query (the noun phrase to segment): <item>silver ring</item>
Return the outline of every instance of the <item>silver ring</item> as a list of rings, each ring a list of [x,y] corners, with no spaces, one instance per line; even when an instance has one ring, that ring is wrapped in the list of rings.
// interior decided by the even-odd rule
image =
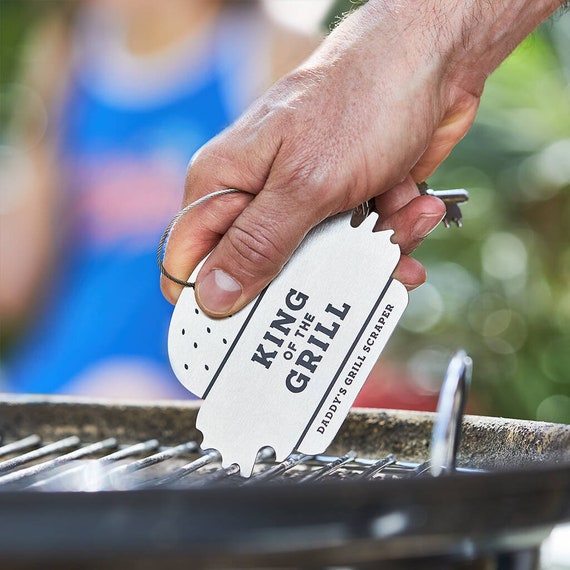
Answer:
[[[196,283],[179,279],[170,274],[163,265],[164,249],[166,244],[174,227],[181,217],[192,209],[213,198],[219,197],[227,194],[238,193],[249,194],[242,190],[234,188],[229,188],[213,192],[202,197],[186,206],[175,215],[164,231],[159,242],[157,252],[157,262],[161,274],[172,281],[184,287],[194,287]]]

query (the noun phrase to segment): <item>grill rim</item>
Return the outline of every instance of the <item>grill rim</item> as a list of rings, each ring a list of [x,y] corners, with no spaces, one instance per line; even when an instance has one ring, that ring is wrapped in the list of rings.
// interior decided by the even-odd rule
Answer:
[[[168,445],[180,443],[182,439],[201,442],[202,434],[194,425],[200,406],[200,401],[166,400],[151,403],[57,396],[0,394],[0,434],[7,436],[1,441],[8,442],[38,431],[47,441],[77,434],[83,442],[93,442],[113,436],[125,443],[160,437],[161,443]],[[570,425],[493,417],[466,415],[463,419],[457,466],[481,469],[525,468],[537,462],[570,463]],[[401,460],[421,463],[429,458],[429,446],[436,413],[380,409],[352,409],[326,454],[341,455],[354,448],[361,456],[378,456],[394,454]],[[504,464],[508,453],[508,465]]]
[[[394,558],[410,557],[412,544],[422,543],[422,556],[459,554],[458,543],[481,553],[507,547],[516,538],[518,548],[536,548],[555,524],[570,520],[570,465],[540,465],[524,470],[456,475],[451,477],[398,480],[330,481],[304,485],[280,486],[260,484],[252,487],[115,491],[96,493],[72,492],[42,493],[19,491],[0,493],[0,551],[3,556],[76,556],[86,551],[113,556],[132,554],[181,556],[192,555],[195,561],[212,558],[212,554],[234,560],[260,554],[260,545],[265,546],[260,561],[268,562],[293,551],[300,556],[312,552],[341,551],[349,545],[374,543],[375,557]],[[411,526],[383,528],[378,522],[392,517],[413,522]],[[298,538],[303,535],[311,537],[311,547]],[[283,536],[289,537],[291,543],[283,549]]]

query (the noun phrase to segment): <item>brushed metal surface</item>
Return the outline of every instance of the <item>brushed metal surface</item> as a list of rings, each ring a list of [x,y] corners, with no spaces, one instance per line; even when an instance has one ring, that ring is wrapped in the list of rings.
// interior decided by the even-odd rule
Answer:
[[[203,449],[214,448],[221,452],[224,465],[239,464],[243,475],[250,473],[258,451],[265,446],[274,447],[278,461],[284,459],[294,449],[310,454],[321,453],[330,444],[407,305],[407,293],[403,285],[390,277],[400,257],[399,247],[391,242],[392,231],[372,232],[377,216],[370,216],[357,228],[350,227],[350,212],[326,220],[310,232],[282,272],[252,303],[228,319],[211,319],[197,307],[193,290],[184,290],[175,308],[169,334],[169,353],[173,369],[179,380],[193,393],[205,399],[195,425],[204,433]]]

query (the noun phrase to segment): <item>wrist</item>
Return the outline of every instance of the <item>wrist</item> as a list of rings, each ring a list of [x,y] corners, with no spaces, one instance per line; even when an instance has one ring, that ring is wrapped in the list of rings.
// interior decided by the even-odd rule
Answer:
[[[381,32],[386,33],[386,22],[391,25],[395,34],[403,34],[402,41],[408,44],[408,49],[422,50],[438,68],[449,84],[458,86],[467,91],[479,96],[487,78],[526,36],[564,4],[565,0],[463,0],[459,3],[442,0],[425,0],[419,3],[412,0],[370,0],[361,10],[368,13],[362,14],[363,20],[376,21]],[[385,37],[380,37],[378,41],[385,41]]]
[[[466,0],[448,4],[439,0],[429,0],[428,4],[440,7],[445,4],[446,15],[437,12],[437,8],[433,8],[434,17],[427,22],[433,26],[445,26],[445,33],[431,35],[436,37],[433,48],[445,53],[447,65],[446,74],[449,83],[477,96],[481,95],[486,79],[507,57],[537,26],[551,15],[564,3],[560,0]]]

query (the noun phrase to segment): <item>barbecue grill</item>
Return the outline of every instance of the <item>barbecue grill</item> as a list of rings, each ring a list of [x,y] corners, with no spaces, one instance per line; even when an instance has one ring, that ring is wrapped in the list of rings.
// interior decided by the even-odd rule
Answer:
[[[438,414],[379,410],[353,410],[326,455],[313,457],[293,453],[284,463],[274,464],[271,449],[261,449],[252,479],[242,478],[237,467],[222,468],[216,451],[198,449],[201,436],[194,426],[199,402],[175,402],[147,405],[11,395],[0,401],[0,556],[3,569],[56,568],[156,568],[330,567],[536,569],[538,548],[555,524],[570,519],[570,426],[535,422],[467,416],[461,421],[465,386],[460,374],[444,383]]]

